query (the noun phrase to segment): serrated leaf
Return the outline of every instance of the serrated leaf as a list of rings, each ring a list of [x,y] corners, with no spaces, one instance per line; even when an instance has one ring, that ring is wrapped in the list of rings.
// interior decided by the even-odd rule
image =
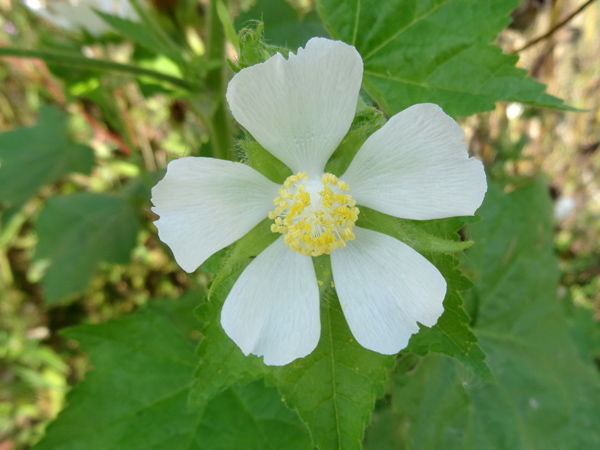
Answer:
[[[494,377],[486,361],[486,355],[479,345],[477,338],[469,326],[470,318],[464,309],[462,299],[459,292],[471,288],[471,283],[455,268],[457,261],[450,255],[428,255],[432,261],[444,276],[448,284],[446,296],[444,300],[444,312],[433,327],[420,327],[420,332],[412,336],[408,346],[403,352],[411,352],[423,356],[431,352],[447,355],[457,359],[472,370],[477,376],[486,381],[493,382]]]
[[[412,372],[398,374],[392,386],[392,404],[396,421],[394,429],[386,427],[391,421],[381,420],[366,442],[374,444],[380,434],[391,433],[400,447],[428,449],[545,449],[596,448],[600,446],[600,433],[595,419],[600,416],[600,377],[590,361],[582,359],[571,340],[563,311],[556,301],[557,261],[553,254],[552,231],[552,207],[545,182],[535,182],[507,195],[497,186],[491,185],[480,213],[484,220],[469,227],[470,234],[478,244],[467,253],[466,264],[476,276],[476,285],[468,297],[474,312],[474,328],[488,357],[488,362],[497,379],[497,384],[493,385],[476,380],[462,367],[446,357],[428,356]]]
[[[47,106],[41,106],[38,123],[32,127],[23,127],[0,135],[0,202],[15,207],[19,207],[36,193],[42,186],[53,183],[72,172],[89,173],[94,163],[94,155],[92,149],[86,146],[75,144],[69,139],[67,124],[67,114],[59,109]]]
[[[315,352],[284,367],[265,366],[260,359],[251,355],[246,358],[232,340],[227,337],[219,323],[220,311],[225,298],[236,278],[229,278],[211,299],[199,309],[199,314],[207,323],[203,332],[206,338],[197,351],[200,360],[190,398],[192,406],[203,408],[212,396],[224,390],[230,384],[265,377],[268,383],[277,386],[286,404],[295,409],[308,426],[315,444],[320,450],[360,448],[364,427],[368,424],[376,397],[382,395],[387,372],[394,364],[394,357],[380,354],[364,349],[353,339],[332,288],[332,277],[328,257],[315,259],[317,278],[327,301],[321,301],[321,337]]]
[[[267,379],[277,385],[287,404],[295,409],[303,421],[307,424],[314,442],[319,450],[340,449],[348,450],[360,449],[365,427],[369,423],[376,398],[384,395],[384,383],[387,377],[387,371],[394,366],[395,357],[381,354],[365,349],[356,342],[349,329],[332,284],[331,268],[328,257],[315,259],[315,270],[326,301],[321,301],[321,336],[317,348],[309,355],[281,368],[273,368]]]
[[[442,353],[458,359],[473,370],[480,377],[489,381],[493,381],[493,376],[485,361],[485,355],[477,343],[477,339],[469,327],[470,318],[464,309],[460,292],[471,288],[471,283],[455,268],[458,262],[452,253],[457,253],[473,245],[472,241],[459,241],[457,233],[461,222],[459,218],[430,221],[415,221],[397,218],[360,206],[360,215],[356,225],[392,236],[410,246],[427,257],[441,272],[447,283],[447,290],[444,302],[444,312],[433,327],[420,327],[420,332],[412,336],[408,346],[403,352],[412,352],[423,356],[430,352]]]
[[[84,291],[89,283],[97,265],[101,262],[124,264],[129,261],[131,251],[135,247],[140,225],[134,209],[122,198],[108,195],[85,193],[78,193],[66,196],[56,196],[49,199],[39,216],[36,230],[38,237],[38,244],[35,251],[34,259],[49,266],[41,281],[44,288],[44,299],[49,302],[56,302],[64,299],[71,294]]]
[[[235,386],[212,400],[203,415],[188,410],[186,402],[195,362],[194,349],[189,337],[193,327],[189,321],[192,309],[201,294],[193,292],[178,300],[158,301],[132,315],[105,324],[77,326],[64,333],[68,338],[77,340],[88,351],[95,369],[88,373],[85,380],[69,392],[67,400],[68,406],[48,428],[45,437],[35,446],[35,450],[107,450],[189,450],[193,449],[236,450],[241,448],[254,450],[279,449],[309,450],[311,446],[306,430],[294,413],[285,407],[276,391],[259,382],[246,386]]]
[[[518,4],[520,0],[422,0],[377,0],[371,1],[319,0],[319,10],[332,36],[355,46],[363,57],[364,69],[363,87],[388,114],[394,114],[416,103],[432,102],[438,104],[451,116],[467,116],[477,112],[492,110],[496,101],[508,100],[549,107],[566,108],[561,100],[544,93],[544,86],[526,75],[526,71],[515,67],[518,57],[514,55],[504,55],[498,47],[490,45],[500,31],[510,22],[509,14]]]

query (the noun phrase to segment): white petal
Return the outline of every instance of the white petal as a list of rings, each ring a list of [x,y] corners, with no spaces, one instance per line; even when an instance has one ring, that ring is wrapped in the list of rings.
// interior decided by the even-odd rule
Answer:
[[[305,49],[299,48],[296,56],[290,52],[288,61],[279,53],[263,63],[244,69],[234,76],[228,86],[227,99],[235,119],[253,135],[255,139],[296,173],[300,171],[321,175],[326,162],[344,137],[354,118],[363,71],[362,59],[355,48],[342,42],[313,37],[307,44]]]
[[[161,217],[155,223],[159,231],[159,238],[170,247],[179,265],[188,272],[192,272],[214,253],[239,239],[267,216],[269,211],[273,208],[273,200],[277,195],[278,185],[270,181],[253,169],[243,164],[210,158],[186,157],[169,162],[166,176],[152,189],[153,211]]]
[[[487,186],[482,163],[474,158],[469,158],[466,143],[462,142],[465,133],[452,118],[446,115],[439,106],[432,104],[419,104],[408,108],[392,117],[382,128],[369,137],[357,154],[346,172],[341,178],[350,185],[350,193],[358,204],[401,218],[424,220],[474,214],[483,201]]]
[[[426,326],[433,326],[443,311],[443,302],[446,291],[446,281],[435,266],[414,250],[402,242],[384,234],[369,230],[355,227],[355,239],[344,248],[336,249],[331,255],[332,271],[341,306],[350,328],[357,342],[366,348],[384,354],[395,354],[407,346],[410,336],[418,331],[417,321]]]
[[[261,253],[245,270],[235,284],[226,300],[221,313],[221,323],[226,333],[241,349],[247,355],[251,353],[259,356],[264,355],[264,363],[270,365],[285,365],[312,352],[317,345],[320,334],[319,293],[312,258],[291,251],[283,242],[282,236]]]

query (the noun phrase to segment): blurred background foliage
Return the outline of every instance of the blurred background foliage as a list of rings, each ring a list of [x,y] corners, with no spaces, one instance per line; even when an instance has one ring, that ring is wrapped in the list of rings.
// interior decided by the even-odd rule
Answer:
[[[81,380],[90,363],[76,341],[59,335],[59,330],[72,325],[104,322],[137,309],[153,298],[178,298],[192,286],[207,285],[214,270],[209,263],[194,274],[184,274],[158,239],[151,221],[156,218],[149,208],[150,187],[161,177],[168,161],[179,156],[210,154],[214,133],[205,117],[214,113],[210,97],[191,96],[171,83],[149,77],[134,82],[123,72],[101,77],[94,69],[67,68],[38,60],[4,57],[0,61],[0,208],[0,450],[26,449],[39,440],[45,428],[61,409],[69,387]],[[538,204],[514,203],[506,210],[531,223],[552,209],[555,221],[538,225],[553,232],[548,254],[558,255],[560,286],[556,295],[579,351],[600,366],[600,339],[597,334],[600,317],[600,64],[600,6],[597,1],[542,41],[520,51],[527,43],[557,26],[583,3],[572,0],[525,0],[513,14],[513,22],[496,40],[505,53],[519,52],[519,65],[548,87],[547,91],[584,112],[578,113],[537,108],[509,102],[499,103],[494,111],[461,119],[471,152],[485,162],[489,174],[504,192],[512,192],[540,177],[547,181],[553,204],[539,206],[545,194],[537,191]],[[188,48],[194,71],[211,71],[211,61],[205,57],[207,33],[205,26],[206,2],[155,0],[153,17],[168,34],[165,42],[150,33],[129,32],[124,24],[114,23],[129,40],[113,32],[98,39],[46,26],[17,1],[0,0],[0,46],[35,48],[39,42],[58,51],[84,50],[85,55],[105,58],[179,76],[178,55],[168,48],[158,57],[152,48],[174,39]],[[236,32],[257,16],[265,22],[267,43],[297,48],[311,36],[328,36],[311,0],[242,0],[231,2]],[[445,371],[460,384],[462,376],[443,357],[426,359],[423,374]],[[385,427],[390,405],[381,402],[373,427]],[[472,263],[478,256],[475,252],[466,254],[466,265],[477,279],[479,273]],[[420,384],[407,378],[397,378],[419,392]],[[472,295],[466,299],[472,317],[477,317]],[[28,154],[32,141],[40,152]],[[229,55],[234,59],[235,47],[228,46]],[[407,406],[415,399],[400,397]],[[482,248],[474,227],[476,247]],[[22,152],[8,152],[21,144]],[[532,213],[521,217],[519,209]],[[393,430],[380,435],[396,436]]]

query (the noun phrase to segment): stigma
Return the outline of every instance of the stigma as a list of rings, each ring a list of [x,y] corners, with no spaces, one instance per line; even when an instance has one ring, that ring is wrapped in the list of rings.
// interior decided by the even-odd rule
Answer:
[[[269,213],[269,218],[275,222],[271,225],[271,232],[284,234],[284,242],[291,250],[307,256],[317,256],[330,253],[337,248],[342,248],[346,246],[346,242],[354,239],[353,227],[358,217],[359,211],[351,195],[346,192],[351,188],[331,173],[324,173],[320,181],[310,180],[307,173],[301,172],[288,177],[278,191],[278,195],[274,200],[275,209]]]

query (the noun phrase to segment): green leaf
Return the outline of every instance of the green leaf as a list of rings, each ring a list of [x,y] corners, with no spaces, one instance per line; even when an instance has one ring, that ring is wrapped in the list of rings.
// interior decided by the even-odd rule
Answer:
[[[77,340],[85,350],[89,351],[91,361],[95,369],[87,374],[85,379],[68,394],[67,407],[48,428],[45,436],[35,449],[70,450],[137,450],[160,449],[179,450],[202,449],[236,450],[241,448],[254,450],[277,449],[307,450],[311,448],[308,433],[295,414],[285,407],[275,389],[266,387],[260,382],[245,386],[235,386],[212,400],[203,415],[188,410],[186,402],[196,361],[193,344],[189,338],[198,327],[189,321],[191,310],[201,294],[192,292],[181,299],[150,302],[149,307],[134,314],[105,324],[78,326],[65,332],[66,337]]]
[[[120,197],[87,193],[77,193],[72,195],[50,198],[39,216],[36,230],[39,239],[34,258],[39,263],[47,264],[48,268],[42,279],[46,301],[56,302],[64,299],[71,294],[84,291],[89,283],[97,265],[101,262],[124,264],[129,262],[131,250],[135,247],[140,226],[136,213],[127,201]]]
[[[490,45],[500,31],[510,22],[509,14],[519,4],[519,0],[496,1],[492,0],[375,0],[371,1],[319,0],[321,14],[332,36],[355,46],[363,57],[364,71],[363,87],[388,114],[394,114],[416,103],[432,102],[438,104],[451,116],[467,116],[477,112],[492,110],[496,101],[508,100],[549,107],[565,108],[562,101],[545,93],[543,85],[526,76],[526,71],[515,67],[518,57],[514,55],[504,55],[498,47]]]
[[[447,283],[447,292],[444,301],[444,313],[433,327],[420,327],[419,333],[413,336],[404,352],[412,352],[423,356],[430,352],[442,353],[458,359],[471,368],[477,375],[486,380],[491,381],[493,377],[485,361],[485,355],[477,344],[477,339],[468,326],[470,319],[463,307],[463,303],[459,292],[470,289],[472,285],[456,268],[458,261],[452,254],[460,252],[472,245],[472,241],[463,242],[458,240],[457,229],[457,219],[429,221],[415,221],[396,218],[361,206],[357,225],[389,235],[405,243],[426,256],[441,272]]]
[[[230,386],[239,382],[248,382],[264,375],[265,366],[260,359],[251,355],[246,357],[237,346],[225,333],[220,324],[220,312],[226,297],[237,279],[256,256],[276,239],[278,235],[270,231],[270,219],[265,219],[231,247],[211,285],[207,300],[196,310],[196,315],[204,325],[203,330],[204,339],[200,343],[197,352],[200,362],[195,373],[195,382],[190,395],[190,404],[197,409],[203,409],[210,399]]]
[[[447,282],[447,292],[444,301],[444,312],[435,325],[431,328],[420,326],[420,332],[412,336],[408,346],[402,353],[411,352],[423,356],[431,352],[447,355],[457,359],[472,370],[477,376],[486,381],[493,382],[494,377],[486,361],[486,355],[478,344],[478,339],[469,326],[470,318],[464,309],[462,298],[458,292],[468,290],[472,286],[469,280],[464,277],[460,271],[455,268],[458,261],[451,255],[437,255],[425,254],[433,262],[443,275]]]
[[[266,378],[276,384],[287,404],[295,409],[308,426],[314,443],[320,450],[339,449],[349,450],[360,449],[365,427],[369,423],[376,398],[384,395],[384,383],[387,377],[387,371],[393,367],[395,358],[365,349],[356,342],[349,329],[331,282],[332,276],[328,257],[315,259],[315,270],[324,294],[321,303],[321,336],[318,346],[310,355],[280,368],[272,368],[272,374]]]
[[[67,124],[67,114],[59,109],[47,106],[41,106],[39,120],[35,126],[27,128],[20,128],[0,135],[0,202],[15,207],[19,207],[35,194],[41,187],[55,182],[71,172],[89,173],[94,163],[94,155],[92,149],[86,146],[75,144],[69,139]]]
[[[553,253],[552,234],[553,230],[552,207],[545,183],[537,181],[507,195],[497,186],[491,185],[480,213],[484,220],[469,227],[470,235],[477,243],[467,254],[466,263],[473,274],[477,274],[475,287],[468,297],[474,318],[474,328],[488,357],[488,362],[497,379],[497,384],[488,384],[476,379],[455,361],[443,356],[428,356],[413,370],[396,375],[391,386],[392,405],[397,422],[393,429],[388,425],[394,421],[377,420],[367,441],[367,448],[376,448],[377,436],[386,433],[393,435],[400,448],[441,449],[559,449],[564,448],[591,449],[600,447],[600,432],[595,419],[600,416],[600,377],[589,359],[582,359],[571,339],[564,313],[555,298],[558,278],[557,261]],[[384,416],[389,415],[391,410],[383,408]]]
[[[258,19],[265,23],[265,37],[267,42],[272,45],[289,48],[295,50],[299,47],[304,46],[309,39],[314,36],[329,37],[328,33],[317,13],[312,9],[302,16],[286,0],[257,0],[253,7],[239,16],[235,22],[236,29],[240,30],[252,21]]]
[[[382,395],[387,372],[394,364],[394,357],[380,354],[364,349],[352,337],[332,287],[332,277],[328,257],[315,258],[315,269],[325,300],[321,302],[321,336],[317,348],[308,356],[282,367],[265,366],[260,359],[251,355],[247,357],[224,332],[219,322],[221,308],[227,294],[233,285],[235,278],[229,278],[210,299],[199,308],[199,317],[207,323],[203,329],[204,339],[198,350],[200,361],[196,373],[196,379],[190,396],[191,404],[203,409],[210,398],[236,382],[246,382],[264,376],[269,384],[276,385],[284,398],[285,403],[294,408],[309,427],[313,441],[320,450],[335,449],[359,449],[365,427],[369,421],[376,397]]]

